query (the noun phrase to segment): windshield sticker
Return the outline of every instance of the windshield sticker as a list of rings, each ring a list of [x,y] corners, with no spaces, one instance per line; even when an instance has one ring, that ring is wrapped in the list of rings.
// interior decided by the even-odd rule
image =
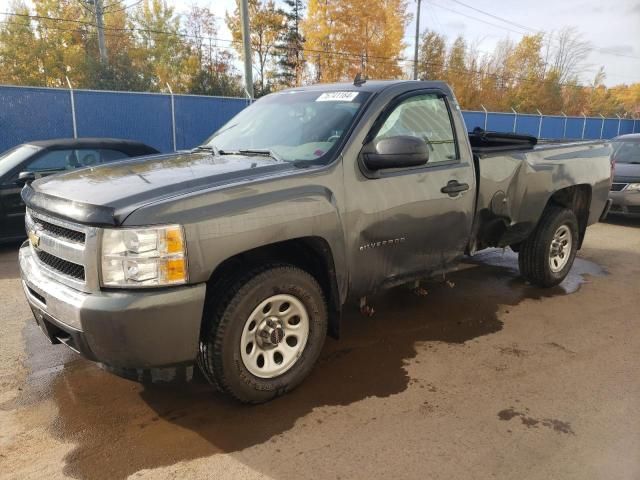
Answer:
[[[357,97],[359,92],[347,91],[338,91],[336,92],[326,92],[321,94],[316,100],[317,102],[326,101],[336,101],[351,102]]]

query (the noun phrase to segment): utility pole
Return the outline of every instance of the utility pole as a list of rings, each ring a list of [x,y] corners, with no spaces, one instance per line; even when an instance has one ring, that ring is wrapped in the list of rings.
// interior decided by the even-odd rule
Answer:
[[[415,38],[414,57],[414,64],[413,79],[416,80],[418,79],[418,60],[419,46],[420,24],[420,18],[421,0],[417,0],[416,26]]]
[[[252,67],[252,56],[250,40],[250,29],[248,0],[240,0],[240,13],[242,30],[243,46],[244,66],[245,88],[247,93],[250,98],[254,98]]]
[[[103,0],[89,0],[88,3],[93,3],[94,7],[96,21],[97,33],[98,45],[100,61],[103,65],[107,63],[107,51],[105,42],[104,27],[104,15]]]

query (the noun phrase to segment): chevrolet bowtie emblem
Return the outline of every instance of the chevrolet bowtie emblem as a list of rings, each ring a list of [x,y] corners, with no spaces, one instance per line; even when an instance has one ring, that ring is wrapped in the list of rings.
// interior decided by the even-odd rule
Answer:
[[[29,230],[28,235],[30,242],[34,248],[38,248],[39,246],[40,241],[40,237],[36,231],[34,230]]]

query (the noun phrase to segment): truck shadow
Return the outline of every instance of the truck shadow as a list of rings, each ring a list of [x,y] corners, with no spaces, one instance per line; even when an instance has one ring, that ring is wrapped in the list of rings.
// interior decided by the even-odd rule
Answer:
[[[473,265],[449,276],[449,282],[427,284],[428,296],[419,297],[406,288],[397,288],[373,299],[376,315],[372,318],[362,317],[354,307],[346,311],[341,340],[328,340],[318,365],[308,379],[296,390],[267,404],[251,407],[240,405],[216,393],[196,375],[193,381],[175,385],[139,384],[110,374],[83,360],[74,360],[54,375],[50,384],[39,386],[41,396],[54,399],[59,411],[51,430],[59,440],[75,443],[74,449],[65,457],[64,473],[73,477],[123,479],[139,470],[175,464],[180,461],[209,456],[218,453],[238,452],[250,447],[277,441],[279,436],[296,426],[313,428],[327,416],[337,414],[340,407],[371,397],[387,397],[401,393],[414,383],[404,366],[416,356],[418,343],[422,351],[435,346],[458,345],[478,337],[501,331],[503,324],[499,317],[501,306],[513,306],[526,299],[563,295],[577,290],[585,274],[601,275],[605,272],[593,263],[578,259],[568,280],[556,288],[544,291],[526,284],[517,275],[517,259],[512,252],[491,251],[473,258]],[[293,443],[281,452],[274,446],[268,455],[241,455],[240,461],[259,471],[278,478],[300,478],[286,460],[289,456],[301,453],[302,448]],[[306,418],[315,409],[321,409],[323,417]],[[329,435],[322,444],[333,443]]]

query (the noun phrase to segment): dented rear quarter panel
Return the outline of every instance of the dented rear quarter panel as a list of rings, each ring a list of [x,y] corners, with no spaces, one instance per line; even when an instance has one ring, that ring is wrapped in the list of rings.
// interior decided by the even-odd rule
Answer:
[[[475,233],[481,228],[481,223],[487,218],[486,213],[506,219],[511,235],[504,238],[510,242],[517,238],[523,239],[530,234],[537,224],[552,195],[560,190],[577,185],[588,185],[591,191],[591,199],[588,220],[589,225],[598,221],[607,201],[610,185],[610,166],[611,146],[606,142],[583,142],[579,143],[539,146],[529,151],[482,155],[478,157],[479,169],[479,183]]]

